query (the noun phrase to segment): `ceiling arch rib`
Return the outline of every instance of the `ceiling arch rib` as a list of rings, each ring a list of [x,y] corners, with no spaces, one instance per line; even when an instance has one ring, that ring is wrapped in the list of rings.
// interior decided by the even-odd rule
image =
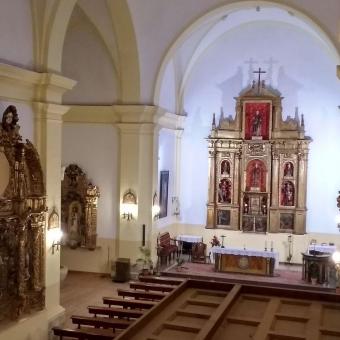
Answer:
[[[181,47],[189,42],[192,34],[203,25],[208,23],[213,23],[210,28],[202,38],[196,48],[190,56],[185,70],[182,76],[181,84],[179,88],[179,98],[177,102],[177,113],[183,110],[182,105],[183,95],[186,83],[193,66],[201,54],[205,51],[207,47],[227,31],[243,24],[258,21],[271,20],[269,21],[283,22],[300,27],[323,43],[336,64],[340,62],[339,52],[330,38],[316,22],[303,13],[289,7],[271,2],[262,2],[246,1],[241,3],[236,3],[218,8],[208,13],[199,19],[185,30],[170,48],[161,65],[155,86],[154,101],[156,104],[160,104],[160,100],[159,93],[163,78],[164,66],[179,53]]]

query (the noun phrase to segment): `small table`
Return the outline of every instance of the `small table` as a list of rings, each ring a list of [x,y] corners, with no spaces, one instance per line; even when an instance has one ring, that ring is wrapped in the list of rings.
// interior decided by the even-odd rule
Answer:
[[[192,244],[193,243],[203,242],[203,236],[193,235],[187,235],[181,234],[176,237],[176,240],[179,241],[180,253],[181,255],[183,251],[183,249],[187,251],[188,251],[189,257],[191,256],[191,252]]]
[[[313,264],[318,266],[318,273],[317,282],[321,284],[326,283],[328,282],[329,278],[329,269],[331,254],[326,254],[314,255],[307,253],[301,253],[303,262],[302,279],[303,280],[307,282],[311,282],[311,277],[310,268]]]

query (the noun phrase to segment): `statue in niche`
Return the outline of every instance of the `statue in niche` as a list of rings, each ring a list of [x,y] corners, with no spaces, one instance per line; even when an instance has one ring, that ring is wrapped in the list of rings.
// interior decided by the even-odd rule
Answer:
[[[258,109],[257,111],[256,111],[251,123],[252,135],[257,137],[261,136],[262,130],[262,115]]]
[[[251,172],[251,187],[256,188],[260,188],[261,182],[261,169],[258,163],[257,161]]]
[[[224,176],[230,176],[230,165],[229,161],[225,160],[223,160],[221,164],[221,175]]]
[[[100,195],[98,187],[94,185],[88,180],[86,175],[80,167],[74,163],[65,168],[65,175],[62,184],[62,209],[61,216],[62,228],[65,235],[64,242],[73,249],[80,247],[84,247],[90,250],[96,249],[97,225],[97,208],[98,198]]]
[[[231,185],[229,181],[225,179],[222,179],[219,185],[218,196],[218,202],[221,203],[231,203]]]
[[[286,164],[285,162],[284,169],[284,177],[293,177],[294,168],[292,163],[291,162],[287,162]]]
[[[294,197],[295,193],[294,186],[293,182],[287,181],[283,183],[281,190],[281,205],[286,206],[294,206]]]

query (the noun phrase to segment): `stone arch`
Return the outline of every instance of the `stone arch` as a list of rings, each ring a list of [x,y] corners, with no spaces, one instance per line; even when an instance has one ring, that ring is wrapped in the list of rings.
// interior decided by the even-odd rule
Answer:
[[[61,73],[61,68],[62,56],[64,41],[67,29],[72,12],[78,0],[62,0],[54,3],[51,8],[40,8],[37,2],[33,2],[33,11],[37,20],[39,20],[35,28],[36,44],[39,48],[36,57],[36,63],[42,71],[54,72]],[[119,65],[118,72],[120,80],[121,95],[120,102],[124,103],[133,103],[138,102],[140,95],[140,77],[138,55],[137,44],[131,16],[128,6],[125,2],[119,1],[107,2],[113,25],[113,31],[117,40]],[[41,32],[45,32],[44,36],[38,34],[39,28],[39,24]],[[46,16],[50,17],[46,21]]]
[[[225,17],[230,13],[234,11],[239,10],[258,7],[272,7],[282,9],[292,14],[298,18],[304,23],[308,25],[319,38],[321,40],[327,45],[333,56],[337,61],[337,63],[340,63],[340,52],[336,45],[336,44],[326,31],[316,19],[311,17],[300,9],[295,8],[279,3],[272,1],[254,1],[241,1],[219,7],[209,12],[198,19],[183,31],[170,47],[162,62],[156,79],[154,91],[154,103],[159,106],[161,86],[163,78],[168,64],[172,59],[181,45],[185,42],[188,37],[205,24],[213,22],[221,19],[221,17]],[[180,107],[182,101],[181,96],[184,87],[182,82],[180,87],[179,96],[177,107],[180,111],[179,105]],[[195,50],[189,63],[189,68],[191,68],[195,62],[194,58],[198,59],[197,51]]]

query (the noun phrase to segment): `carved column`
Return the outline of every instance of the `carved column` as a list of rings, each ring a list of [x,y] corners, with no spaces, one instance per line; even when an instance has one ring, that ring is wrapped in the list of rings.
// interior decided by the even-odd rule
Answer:
[[[237,151],[239,152],[234,153],[234,173],[233,171],[234,176],[233,181],[234,181],[233,192],[233,204],[239,204],[239,198],[240,178],[240,162],[242,155],[242,151]]]
[[[303,210],[306,206],[306,193],[307,187],[306,183],[307,175],[307,165],[308,157],[307,153],[299,153],[298,156],[298,181],[296,189],[295,189],[297,197],[297,208],[303,208]]]
[[[271,186],[272,184],[271,191],[271,206],[276,208],[279,204],[279,156],[277,152],[276,151],[272,151],[272,181]]]

